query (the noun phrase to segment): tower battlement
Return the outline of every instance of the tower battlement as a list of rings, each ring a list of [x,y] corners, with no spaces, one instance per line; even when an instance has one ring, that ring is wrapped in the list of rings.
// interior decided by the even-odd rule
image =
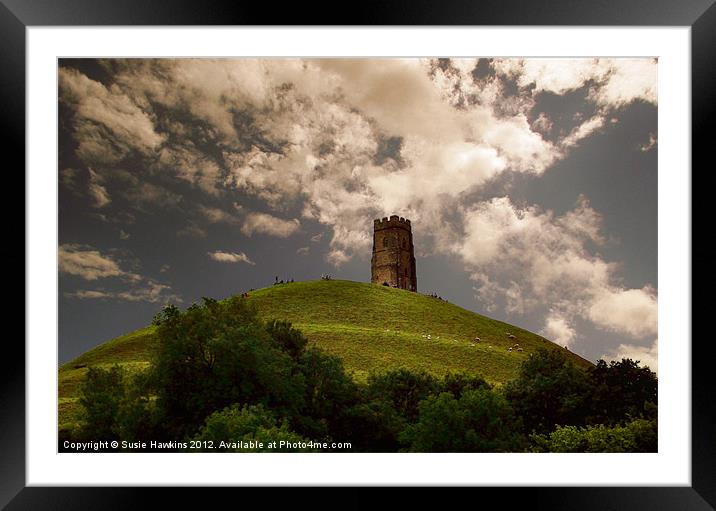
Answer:
[[[392,216],[374,220],[374,230],[380,230],[394,227],[411,229],[411,221],[402,217],[396,215],[392,215]]]
[[[373,251],[371,262],[371,282],[413,291],[417,291],[417,283],[411,220],[396,215],[374,220]]]

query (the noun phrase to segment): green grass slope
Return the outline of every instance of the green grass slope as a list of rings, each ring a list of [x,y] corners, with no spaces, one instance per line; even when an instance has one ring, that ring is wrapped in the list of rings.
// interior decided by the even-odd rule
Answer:
[[[502,384],[516,376],[520,364],[539,347],[565,350],[540,336],[515,326],[488,318],[435,298],[402,290],[352,281],[322,280],[277,285],[251,292],[248,299],[256,304],[262,319],[286,319],[303,332],[312,344],[342,358],[347,369],[360,381],[364,381],[369,373],[402,367],[426,370],[440,377],[448,371],[464,371],[482,376],[491,383]],[[104,343],[59,368],[59,427],[73,426],[79,419],[78,386],[90,365],[109,366],[117,363],[134,370],[147,367],[155,340],[153,327],[148,327]],[[591,363],[572,353],[575,363],[586,367]],[[523,350],[508,351],[517,342]],[[517,337],[510,340],[508,332]]]

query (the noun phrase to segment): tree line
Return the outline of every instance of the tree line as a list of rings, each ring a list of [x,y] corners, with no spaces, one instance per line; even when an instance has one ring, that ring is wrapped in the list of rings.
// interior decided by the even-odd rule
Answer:
[[[603,361],[586,370],[574,365],[561,350],[539,349],[522,364],[517,378],[500,387],[491,386],[482,377],[454,372],[439,378],[424,371],[400,369],[370,375],[366,383],[358,383],[346,372],[340,359],[309,345],[305,336],[286,321],[261,322],[253,305],[239,296],[221,302],[207,298],[183,311],[168,305],[154,319],[159,344],[148,369],[131,373],[117,365],[108,369],[90,367],[79,395],[84,417],[79,428],[60,431],[60,445],[65,440],[196,441],[216,447],[222,441],[268,443],[285,440],[289,446],[318,442],[349,442],[355,452],[657,452],[657,379],[655,373],[629,359],[607,363]]]

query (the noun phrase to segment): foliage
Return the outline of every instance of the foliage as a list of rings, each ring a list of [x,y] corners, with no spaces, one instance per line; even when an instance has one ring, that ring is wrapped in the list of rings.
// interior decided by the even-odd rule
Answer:
[[[491,383],[506,383],[517,375],[520,364],[539,347],[564,350],[536,334],[419,293],[364,283],[337,280],[288,283],[250,292],[249,301],[257,305],[259,316],[265,319],[280,318],[290,321],[306,335],[314,345],[343,359],[347,371],[354,373],[358,381],[365,382],[370,372],[380,373],[401,368],[417,371],[425,370],[438,377],[450,371],[462,371],[483,376]],[[567,354],[578,365],[592,365],[572,353]],[[508,351],[517,341],[524,351]],[[514,341],[507,336],[508,331],[518,337]],[[476,336],[481,337],[479,342],[474,341]]]
[[[406,444],[409,451],[428,452],[508,452],[521,450],[526,442],[519,431],[520,424],[508,402],[499,394],[485,387],[465,391],[459,399],[446,391],[438,396],[432,396],[421,402],[418,422],[408,425],[400,436],[401,441]]]
[[[119,366],[113,366],[109,370],[100,368],[89,368],[85,382],[81,385],[79,402],[84,408],[84,419],[80,435],[94,440],[113,440],[119,437],[117,421],[121,402],[125,395],[125,373]]]
[[[483,387],[488,388],[492,388],[482,377],[463,373],[447,373],[440,383],[441,392],[447,392],[452,394],[455,398],[459,399],[463,393],[469,390],[475,390]]]
[[[417,418],[419,403],[431,395],[439,392],[440,388],[439,382],[436,378],[424,371],[411,371],[405,368],[388,371],[382,374],[373,374],[369,376],[367,392],[369,399],[384,400],[390,404],[398,415],[408,422],[412,422]]]
[[[282,421],[279,425],[275,416],[261,405],[253,405],[240,407],[235,404],[220,411],[214,412],[206,420],[204,425],[195,438],[202,446],[206,442],[213,442],[212,449],[204,449],[209,452],[312,452],[311,448],[290,448],[293,443],[308,443],[307,439],[290,430],[287,421]],[[247,442],[254,441],[257,447],[241,448],[237,444],[242,441]],[[270,447],[271,442],[275,442],[275,447]],[[221,445],[222,441],[226,442],[225,446]],[[281,441],[288,443],[282,446]]]
[[[143,372],[126,379],[124,394],[117,412],[116,424],[120,439],[132,442],[145,439],[156,439],[162,436],[162,428],[158,421],[158,415],[156,411],[156,401],[148,392],[148,372]]]
[[[345,413],[348,407],[357,402],[358,396],[358,387],[344,370],[342,362],[339,358],[325,353],[315,348],[311,348],[304,353],[299,362],[299,373],[305,387],[305,391],[302,406],[294,421],[297,430],[312,437],[330,437],[341,441],[350,435],[351,428],[347,421]]]
[[[371,452],[397,451],[400,445],[399,440],[400,433],[407,425],[418,421],[420,403],[431,396],[436,396],[445,391],[458,399],[467,391],[489,386],[482,378],[461,373],[448,373],[440,380],[424,371],[410,371],[406,367],[379,374],[371,374],[364,389],[362,402],[351,410],[352,430],[352,438],[357,439],[360,445],[370,445]]]
[[[260,404],[285,410],[299,405],[303,390],[301,378],[292,371],[290,355],[280,349],[280,343],[274,341],[262,322],[257,318],[255,309],[242,298],[235,297],[223,302],[205,298],[203,305],[193,305],[183,312],[172,306],[166,307],[155,319],[158,338],[158,351],[152,366],[150,384],[156,393],[158,410],[170,436],[182,438],[193,433],[196,427],[211,413],[235,403]]]
[[[658,381],[655,373],[647,367],[641,367],[634,361],[630,359],[623,359],[619,361],[611,361],[608,365],[604,360],[599,360],[595,367],[590,370],[590,378],[593,389],[590,399],[591,413],[588,421],[593,424],[615,424],[621,422],[629,416],[636,417],[642,415],[645,402],[657,404],[657,397]]]
[[[524,426],[527,433],[534,431],[543,434],[550,432],[558,425],[581,425],[585,423],[591,387],[588,373],[573,365],[563,353],[553,350],[539,350],[523,363],[518,377],[506,385],[504,389],[505,395],[524,422]]]
[[[380,373],[405,367],[413,371],[424,370],[437,377],[451,371],[479,374],[492,384],[504,384],[517,376],[520,364],[539,347],[556,348],[552,343],[530,332],[418,293],[363,283],[335,280],[324,280],[277,285],[250,292],[246,301],[256,307],[259,320],[270,321],[276,318],[290,322],[310,340],[311,345],[340,358],[357,383],[365,383],[370,372]],[[118,364],[132,372],[137,368],[146,369],[155,357],[159,344],[156,324],[103,343],[59,368],[59,397],[63,399],[59,408],[59,425],[71,425],[77,422],[79,387],[90,366]],[[568,353],[577,365],[590,365],[572,353]],[[524,351],[507,351],[515,342],[519,342]],[[508,339],[506,332],[514,334],[518,340]],[[479,342],[474,341],[475,336],[482,338]],[[291,350],[281,349],[291,356]]]
[[[350,407],[346,413],[346,419],[351,429],[348,438],[353,444],[355,451],[368,452],[397,452],[399,448],[398,436],[405,427],[406,423],[405,419],[399,416],[391,404],[387,400],[379,399],[369,399],[364,396],[358,403]]]
[[[601,424],[584,427],[570,426],[559,426],[548,435],[535,435],[531,437],[534,452],[604,452],[612,453],[635,452],[657,452],[658,448],[657,429],[657,421],[653,419],[643,419],[639,418],[631,421],[622,426],[615,426],[611,427]]]
[[[305,351],[308,341],[304,335],[298,330],[292,327],[291,323],[287,321],[272,320],[267,323],[266,330],[274,341],[278,344],[281,349],[290,355],[293,359],[298,360]]]
[[[440,378],[430,363],[371,371],[365,379],[347,372],[342,358],[319,348],[288,320],[263,319],[253,301],[241,296],[221,301],[207,299],[182,311],[172,306],[165,307],[147,330],[126,337],[78,358],[90,362],[60,369],[67,385],[60,388],[61,407],[74,408],[74,423],[64,421],[60,439],[77,439],[143,441],[151,440],[250,441],[268,443],[282,440],[299,444],[309,438],[321,442],[350,442],[354,451],[367,452],[423,451],[440,452],[502,452],[522,450],[568,452],[646,452],[656,449],[656,374],[632,361],[602,362],[586,370],[574,364],[576,358],[563,350],[537,349],[525,358],[515,378],[497,389],[473,371],[443,372]],[[369,341],[374,350],[382,350],[385,357],[394,356],[391,341],[400,344],[407,334],[401,331],[388,341]],[[142,345],[145,353],[152,353],[151,363],[131,362],[128,354]],[[122,366],[96,366],[109,353],[122,353]],[[432,341],[424,337],[421,344],[429,351]],[[505,351],[493,360],[513,355]],[[390,288],[384,292],[408,293]],[[228,445],[227,450],[247,451]],[[336,331],[329,325],[326,335]]]

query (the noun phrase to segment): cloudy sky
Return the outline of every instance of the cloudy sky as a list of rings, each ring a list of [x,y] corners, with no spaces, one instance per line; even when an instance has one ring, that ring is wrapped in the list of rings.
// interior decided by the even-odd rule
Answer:
[[[187,306],[205,296],[220,298],[273,283],[274,276],[308,281],[328,272],[337,278],[369,282],[372,219],[395,214],[412,219],[420,293],[436,293],[461,306],[530,329],[589,358],[632,356],[657,369],[657,64],[655,59],[278,59],[82,60],[59,61],[59,363],[107,340],[147,324],[166,302]]]

